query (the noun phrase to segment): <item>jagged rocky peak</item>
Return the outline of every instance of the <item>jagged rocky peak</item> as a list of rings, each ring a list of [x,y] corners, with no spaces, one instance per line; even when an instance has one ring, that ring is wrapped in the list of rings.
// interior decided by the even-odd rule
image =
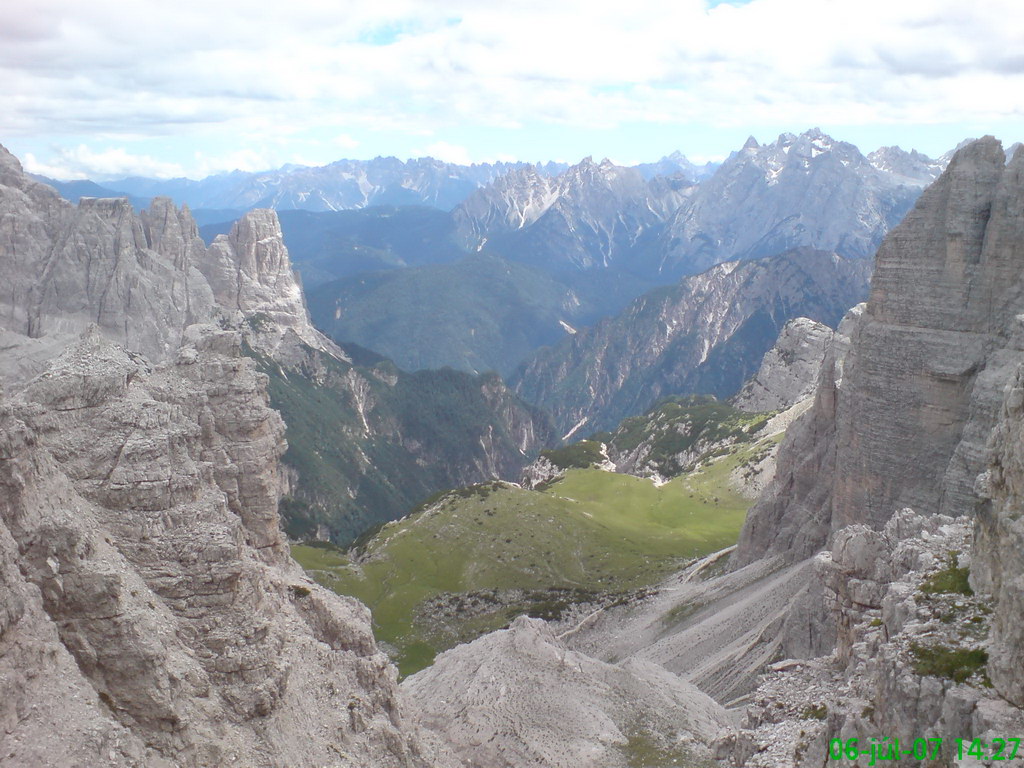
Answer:
[[[908,183],[923,187],[928,185],[938,177],[944,168],[946,163],[941,160],[935,160],[915,150],[908,152],[897,146],[882,147],[867,155],[867,159],[872,166],[879,170],[893,175],[904,180]]]
[[[148,208],[140,213],[148,247],[170,261],[180,270],[205,260],[206,247],[198,232],[198,227],[187,206],[178,209],[169,197],[155,197]]]
[[[201,264],[200,268],[212,289],[218,305],[226,310],[241,312],[247,324],[247,336],[254,347],[267,354],[275,354],[287,336],[293,335],[307,345],[345,359],[340,350],[312,326],[299,280],[293,270],[276,212],[269,209],[257,209],[246,213],[233,225],[229,234],[216,236]]]
[[[210,248],[216,257],[222,257],[222,262],[209,265],[207,273],[219,302],[224,306],[245,311],[255,309],[268,300],[270,293],[280,294],[285,301],[292,303],[299,299],[300,290],[291,268],[276,212],[269,209],[258,209],[247,213],[235,222],[229,234],[217,236]]]
[[[702,164],[697,164],[693,162],[680,151],[677,150],[655,162],[651,163],[642,163],[634,167],[648,180],[657,176],[680,177],[690,181],[698,182],[710,176],[719,165],[714,162],[706,162]]]
[[[453,213],[459,237],[467,247],[480,249],[489,241],[501,240],[505,249],[525,261],[534,261],[546,269],[568,268],[572,270],[608,267],[630,250],[644,231],[663,222],[685,197],[687,184],[655,177],[648,183],[640,169],[617,166],[606,158],[599,163],[588,157],[554,177],[542,176],[533,168],[516,171],[471,194]]]
[[[22,190],[31,189],[40,191],[49,190],[49,197],[59,197],[55,191],[33,180],[25,174],[19,159],[2,145],[0,145],[0,186]]]
[[[211,326],[190,326],[174,360],[155,365],[104,338],[98,327],[89,330],[54,361],[49,371],[0,407],[0,640],[0,723],[4,765],[204,766],[341,765],[419,766],[417,746],[401,725],[393,670],[374,644],[367,609],[317,586],[290,559],[276,514],[284,425],[267,403],[266,381],[241,354],[239,334]]]
[[[42,369],[42,362],[92,323],[110,338],[158,362],[175,355],[185,327],[238,312],[248,325],[255,346],[273,352],[288,333],[311,345],[341,357],[340,351],[311,327],[299,284],[293,274],[275,213],[263,211],[250,212],[208,251],[187,208],[177,209],[168,198],[155,198],[149,208],[136,217],[127,198],[82,198],[76,207],[59,198],[55,191],[26,177],[16,159],[4,150],[0,184],[0,209],[6,214],[0,222],[0,260],[10,287],[0,299],[0,332],[5,340],[0,350],[0,378],[18,386]]]
[[[822,323],[801,316],[789,321],[783,328],[776,343],[765,355],[756,374],[745,382],[741,390],[731,401],[734,406],[752,412],[783,410],[811,396],[814,390],[827,347],[833,337],[833,330]]]
[[[527,226],[544,214],[557,198],[558,191],[551,177],[540,174],[532,165],[515,169],[501,176],[489,185],[473,192],[452,212],[461,239],[468,248],[479,250],[485,243],[486,238],[505,232],[511,232]]]
[[[784,172],[808,174],[811,170],[811,161],[823,155],[848,167],[852,166],[856,169],[862,170],[867,164],[865,159],[855,146],[846,142],[837,141],[815,127],[801,134],[785,133],[781,134],[774,143],[761,146],[744,146],[751,151],[737,155],[736,160],[746,160],[761,168],[765,175],[766,182],[770,185],[779,184],[779,175]]]

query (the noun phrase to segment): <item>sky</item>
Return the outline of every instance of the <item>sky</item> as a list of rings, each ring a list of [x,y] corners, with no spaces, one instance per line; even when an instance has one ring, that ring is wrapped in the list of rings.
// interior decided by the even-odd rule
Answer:
[[[319,165],[342,158],[432,156],[458,163],[510,160],[575,162],[587,155],[626,164],[653,161],[678,149],[697,162],[721,159],[752,135],[762,142],[815,126],[866,151],[892,144],[938,156],[968,137],[993,134],[1008,144],[1024,139],[1024,7],[1019,0],[561,0],[519,0],[505,4],[472,0],[296,0],[272,5],[239,0],[7,0],[0,5],[0,140],[29,170],[59,179],[109,179],[132,175],[197,178],[228,170],[260,171],[289,163]]]

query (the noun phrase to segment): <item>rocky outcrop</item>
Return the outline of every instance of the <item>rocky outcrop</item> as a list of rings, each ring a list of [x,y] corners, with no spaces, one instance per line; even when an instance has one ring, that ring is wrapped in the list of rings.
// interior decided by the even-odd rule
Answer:
[[[366,608],[317,587],[291,560],[277,521],[278,458],[284,448],[281,418],[267,406],[266,381],[241,354],[239,334],[193,325],[174,360],[154,366],[90,330],[0,412],[0,583],[0,678],[5,695],[0,703],[0,765],[218,766],[417,765],[416,746],[402,730],[393,669],[374,644]]]
[[[830,526],[829,511],[830,485],[826,480],[835,470],[836,436],[836,412],[842,386],[844,365],[850,348],[851,338],[863,316],[865,305],[860,303],[848,312],[827,345],[810,406],[789,426],[776,454],[774,475],[750,512],[742,530],[733,562],[738,565],[755,561],[763,551],[763,542],[777,538],[787,542],[806,557],[818,550],[827,538]]]
[[[543,621],[520,617],[506,630],[496,632],[441,654],[431,667],[407,679],[402,686],[403,697],[416,709],[416,720],[429,744],[454,744],[459,763],[484,768],[518,768],[528,765],[574,768],[583,765],[604,768],[635,766],[638,759],[689,763],[707,755],[708,734],[717,734],[730,725],[727,712],[706,695],[652,663],[634,662],[615,667],[566,648]]]
[[[833,330],[825,325],[806,318],[795,318],[784,326],[775,345],[766,353],[756,374],[745,382],[741,390],[730,401],[735,407],[754,412],[783,410],[812,395],[815,387],[827,347],[832,340]]]
[[[524,468],[518,484],[530,491],[547,485],[565,476],[567,469],[557,466],[544,456],[540,456]]]
[[[750,515],[736,558],[745,563],[767,552],[784,552],[790,560],[805,557],[823,547],[829,532],[859,522],[878,528],[901,506],[956,516],[973,511],[975,478],[985,467],[985,447],[1020,348],[1014,340],[1015,316],[1024,310],[1024,288],[1020,269],[1024,261],[1024,177],[1024,153],[1019,152],[1007,166],[1000,143],[989,137],[960,149],[941,178],[923,194],[915,208],[879,249],[867,312],[854,334],[842,387],[829,384],[827,375],[814,407],[791,432],[779,461],[783,473]]]
[[[836,325],[846,310],[864,297],[869,266],[864,260],[851,261],[829,253],[801,250],[756,261],[723,263],[701,274],[683,279],[678,285],[653,291],[632,302],[624,312],[579,332],[530,358],[512,383],[522,398],[552,413],[558,429],[567,437],[615,427],[624,417],[642,412],[665,395],[697,393],[731,397],[754,371],[787,322],[801,315],[829,325]]]
[[[1000,619],[989,593],[970,594],[961,581],[947,581],[954,568],[973,569],[979,550],[970,555],[971,520],[900,510],[880,531],[856,524],[837,531],[831,549],[814,558],[814,588],[803,596],[809,610],[794,610],[787,631],[787,651],[819,657],[802,661],[791,659],[774,665],[746,708],[741,729],[718,744],[720,757],[748,768],[828,766],[828,739],[858,739],[859,748],[868,752],[873,741],[882,743],[882,755],[888,746],[881,737],[898,740],[902,750],[912,749],[916,739],[942,738],[944,764],[973,765],[972,759],[957,760],[955,738],[991,740],[1024,727],[1024,712],[993,689],[985,674],[985,649],[994,647],[985,637]],[[830,630],[836,650],[807,648],[808,622]]]
[[[209,253],[199,264],[201,270],[208,281],[218,305],[226,310],[241,312],[246,319],[255,345],[264,354],[274,355],[283,335],[290,333],[309,346],[342,356],[341,351],[312,326],[301,287],[291,265],[277,216],[273,210],[262,209],[248,212],[237,221],[228,235],[218,235],[210,246]]]
[[[35,354],[38,347],[57,348],[94,323],[110,338],[158,362],[174,356],[186,326],[237,314],[251,346],[274,355],[285,335],[292,334],[309,345],[343,358],[339,349],[311,326],[300,286],[293,272],[277,218],[273,211],[251,211],[207,250],[188,208],[177,209],[169,199],[158,197],[137,217],[126,198],[82,198],[76,207],[64,201],[50,188],[29,179],[15,158],[0,147],[0,263],[4,264],[10,285],[0,298],[0,327],[10,339],[0,367],[0,375],[16,386],[42,370],[44,355]]]

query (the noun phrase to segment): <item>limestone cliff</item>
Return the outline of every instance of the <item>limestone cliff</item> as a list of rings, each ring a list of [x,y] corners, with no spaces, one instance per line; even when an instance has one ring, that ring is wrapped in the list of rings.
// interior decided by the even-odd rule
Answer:
[[[208,250],[187,207],[178,210],[168,198],[157,198],[137,217],[126,198],[82,198],[76,207],[60,198],[54,190],[27,177],[16,158],[0,146],[0,259],[9,285],[0,295],[1,377],[18,386],[41,369],[54,350],[94,323],[108,337],[158,362],[174,356],[186,326],[236,314],[246,320],[245,331],[251,345],[273,355],[286,335],[293,334],[310,346],[344,358],[340,350],[312,327],[298,280],[293,272],[275,212],[267,210],[250,211],[238,221],[229,235],[220,236]]]
[[[830,531],[858,522],[879,527],[902,506],[957,516],[973,511],[975,478],[985,467],[985,444],[995,422],[1004,386],[1012,374],[1017,345],[1012,340],[1016,315],[1024,310],[1024,214],[1024,153],[1019,151],[1007,165],[999,142],[987,137],[958,151],[946,171],[879,248],[867,311],[854,334],[843,385],[819,388],[816,405],[790,437],[779,467],[805,465],[803,469],[783,474],[751,513],[737,552],[737,562],[747,562],[767,552],[783,553],[793,561],[822,548]]]
[[[234,224],[229,234],[216,236],[207,255],[200,263],[200,268],[210,285],[217,303],[225,309],[240,311],[248,320],[255,344],[263,353],[274,355],[284,334],[292,332],[304,343],[314,348],[327,351],[337,357],[344,357],[343,353],[312,326],[300,284],[292,268],[277,215],[273,210],[261,209],[248,212]]]
[[[267,406],[266,381],[241,354],[239,335],[206,326],[190,326],[175,359],[156,365],[105,340],[95,327],[65,351],[45,373],[0,409],[0,689],[0,765],[32,766],[402,766],[421,765],[398,711],[394,670],[374,643],[367,609],[316,586],[291,560],[277,521],[278,458],[284,449],[282,419]]]
[[[155,204],[149,215],[140,221],[126,199],[83,198],[77,207],[61,199],[54,190],[25,176],[17,159],[0,146],[0,264],[4,265],[5,287],[0,296],[0,324],[17,348],[39,346],[28,339],[68,340],[94,323],[108,336],[159,361],[175,354],[185,326],[213,318],[214,298],[195,261],[206,250],[196,239],[195,226],[187,212],[173,212],[163,203]],[[41,370],[41,362],[20,373],[30,375]],[[13,369],[5,365],[2,373],[9,378]]]
[[[1020,618],[1024,604],[1024,526],[1022,490],[1024,481],[1024,366],[1020,366],[1006,390],[1006,398],[990,442],[990,468],[980,479],[978,489],[982,497],[975,528],[972,581],[977,591],[992,594],[999,609],[992,617],[989,673],[993,684],[1002,696],[1020,707],[1024,707],[1024,631]]]

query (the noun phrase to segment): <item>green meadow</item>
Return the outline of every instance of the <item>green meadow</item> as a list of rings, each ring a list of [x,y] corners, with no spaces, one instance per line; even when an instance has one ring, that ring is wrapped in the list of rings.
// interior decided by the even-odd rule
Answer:
[[[496,482],[450,492],[423,510],[384,526],[358,550],[347,552],[320,545],[294,545],[292,554],[317,581],[339,593],[357,597],[372,609],[376,637],[394,657],[403,676],[428,666],[438,652],[505,625],[521,613],[556,619],[573,604],[616,601],[653,585],[691,559],[734,544],[751,501],[728,488],[728,473],[764,446],[747,443],[699,469],[657,486],[650,480],[593,469],[574,469],[541,492]]]

